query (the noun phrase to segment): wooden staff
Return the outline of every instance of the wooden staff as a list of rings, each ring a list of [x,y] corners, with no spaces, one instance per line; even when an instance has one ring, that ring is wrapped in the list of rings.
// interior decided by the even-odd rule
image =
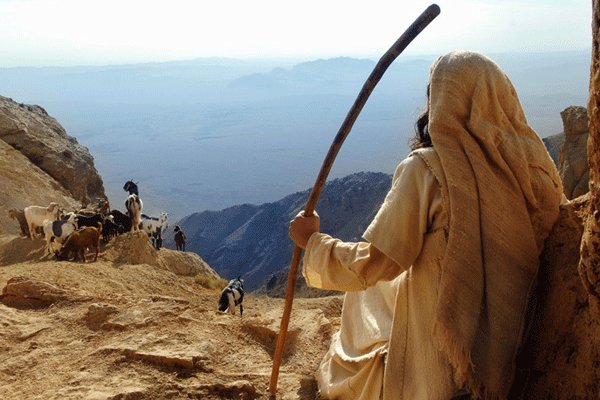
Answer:
[[[423,29],[428,26],[431,21],[439,15],[440,9],[438,5],[432,4],[418,17],[400,37],[380,59],[369,76],[342,124],[329,149],[304,210],[306,216],[312,215],[334,161],[343,143],[374,88],[390,65]],[[295,245],[289,272],[285,304],[275,350],[269,390],[272,399],[276,395],[278,378],[293,301],[297,274],[302,249]]]

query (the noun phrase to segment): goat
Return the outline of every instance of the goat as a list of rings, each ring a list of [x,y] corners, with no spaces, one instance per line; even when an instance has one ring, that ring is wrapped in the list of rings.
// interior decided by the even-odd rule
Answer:
[[[48,207],[38,206],[32,205],[27,207],[23,210],[24,214],[27,224],[29,232],[30,239],[33,240],[35,235],[35,227],[43,227],[46,221],[55,221],[59,219],[60,211],[59,206],[56,202],[51,202]]]
[[[78,229],[85,227],[91,226],[92,227],[96,227],[99,223],[104,221],[104,219],[101,214],[97,213],[92,214],[94,215],[85,215],[77,214],[75,218],[75,221]]]
[[[140,182],[135,182],[134,184],[133,180],[128,180],[124,185],[123,190],[128,192],[130,195],[134,194],[138,196],[139,196],[139,193],[137,183],[139,183]]]
[[[163,229],[168,227],[167,219],[169,214],[162,212],[158,218],[149,216],[144,214],[141,215],[142,217],[141,227],[144,232],[146,232],[151,239],[153,243],[155,248],[160,249],[162,242],[162,233]]]
[[[240,307],[240,316],[243,316],[243,304],[242,304],[244,296],[243,279],[239,276],[235,279],[230,280],[227,286],[223,290],[220,297],[218,307],[218,311],[224,313],[228,311],[230,314],[235,315],[235,308],[238,304]]]
[[[143,203],[139,196],[135,194],[130,194],[125,203],[126,208],[129,216],[131,220],[131,232],[138,231],[140,230],[141,220],[141,211],[143,208]]]
[[[108,201],[106,200],[100,200],[98,204],[98,208],[95,210],[104,217],[108,216],[108,215],[110,211],[110,206]]]
[[[99,200],[95,203],[91,204],[82,204],[81,208],[79,208],[76,212],[81,215],[90,216],[94,215],[98,213],[104,216],[108,215],[110,208],[108,200]]]
[[[104,243],[108,243],[111,239],[119,234],[123,227],[114,222],[114,218],[112,215],[108,215],[104,220],[102,234]]]
[[[131,220],[129,216],[117,210],[114,209],[109,212],[109,217],[111,216],[113,217],[113,221],[116,225],[120,226],[118,233],[120,234],[131,231]]]
[[[48,254],[52,254],[52,242],[56,242],[61,243],[66,240],[69,235],[73,233],[76,229],[75,214],[71,214],[68,220],[48,221],[44,224],[44,234],[46,241],[46,249]]]
[[[153,245],[157,250],[160,250],[163,244],[162,231],[159,231],[154,234],[151,237]]]
[[[137,231],[140,229],[141,219],[141,211],[143,208],[143,203],[139,195],[137,183],[134,183],[133,180],[129,180],[124,185],[123,189],[129,193],[129,195],[125,203],[126,208],[131,219],[131,232]]]
[[[74,260],[77,261],[79,253],[81,254],[81,258],[84,264],[86,261],[85,253],[88,248],[95,248],[95,253],[94,262],[97,261],[99,250],[99,243],[102,230],[102,223],[98,223],[98,227],[85,227],[72,233],[61,247],[60,251],[55,252],[55,256],[60,260],[69,260],[71,253],[74,253]]]
[[[22,235],[26,237],[30,237],[28,225],[25,216],[24,211],[21,209],[17,209],[13,208],[8,211],[8,213],[10,218],[16,220],[19,224],[21,232]]]
[[[175,225],[174,230],[174,238],[176,245],[177,250],[181,250],[185,252],[186,235],[185,234],[178,225]]]

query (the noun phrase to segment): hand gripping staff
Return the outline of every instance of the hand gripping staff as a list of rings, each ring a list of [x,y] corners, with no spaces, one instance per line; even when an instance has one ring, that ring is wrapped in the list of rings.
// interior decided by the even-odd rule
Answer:
[[[304,211],[305,215],[309,216],[313,214],[317,202],[337,154],[362,109],[374,88],[390,65],[423,29],[428,26],[431,21],[439,15],[440,9],[438,5],[432,4],[418,17],[380,59],[364,84],[352,107],[348,113],[330,147],[312,190]],[[275,350],[269,390],[272,399],[276,395],[278,378],[294,295],[295,286],[301,251],[299,247],[295,246],[291,262],[288,280],[285,304]]]

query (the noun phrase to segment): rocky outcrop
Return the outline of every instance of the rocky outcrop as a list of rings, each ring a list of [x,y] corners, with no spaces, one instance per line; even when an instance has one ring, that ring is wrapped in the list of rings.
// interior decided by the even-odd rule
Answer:
[[[95,168],[93,158],[87,148],[78,143],[76,139],[68,135],[63,127],[40,106],[21,104],[0,95],[0,139],[20,152],[35,165],[50,176],[70,193],[72,197],[82,203],[88,203],[95,200],[106,199],[103,183],[101,178]]]
[[[560,146],[561,148],[565,136],[563,132],[542,138],[542,140],[548,151],[556,166],[558,166],[559,160]]]
[[[580,242],[583,231],[582,221],[585,217],[589,203],[589,194],[561,207],[560,217],[547,241],[540,268],[537,292],[538,312],[531,328],[529,338],[519,359],[519,371],[517,379],[525,386],[523,399],[597,399],[600,395],[600,370],[597,365],[600,360],[600,338],[597,334],[600,328],[600,321],[592,303],[588,301],[588,297],[578,271]]]
[[[574,106],[570,106],[561,112],[561,116],[563,123],[565,137],[560,149],[558,168],[564,187],[564,192],[568,199],[572,199],[582,195],[588,192],[589,174],[589,169],[587,151],[588,127],[588,119],[586,107]]]
[[[274,282],[276,287],[284,279],[275,277],[282,270],[286,277],[294,244],[289,240],[287,232],[289,222],[305,205],[309,195],[309,190],[290,195],[276,202],[259,205],[241,205],[218,211],[207,211],[190,215],[177,223],[186,233],[188,239],[186,249],[201,255],[220,275],[228,279],[241,275],[244,277],[246,290],[254,290],[269,282]],[[362,172],[328,182],[323,191],[317,208],[321,216],[321,227],[323,231],[347,241],[358,241],[377,211],[390,187],[391,176],[383,173],[370,173]],[[164,242],[172,247],[172,238],[167,238]],[[280,291],[271,285],[274,294]]]
[[[9,280],[3,289],[0,298],[0,302],[8,306],[18,308],[41,308],[46,307],[61,301],[80,301],[87,298],[74,291],[67,291],[49,283],[23,277],[14,277]]]
[[[81,205],[57,181],[32,163],[23,154],[1,140],[0,141],[0,234],[20,234],[20,227],[18,221],[9,218],[8,210],[12,208],[22,209],[30,205],[47,205],[51,202],[56,202],[64,209],[71,210]],[[2,254],[0,254],[0,265],[3,260]],[[9,259],[13,257],[9,254]]]

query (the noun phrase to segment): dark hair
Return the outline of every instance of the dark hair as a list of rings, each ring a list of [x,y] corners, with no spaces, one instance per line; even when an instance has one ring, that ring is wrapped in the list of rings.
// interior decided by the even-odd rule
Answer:
[[[409,141],[409,146],[411,150],[415,150],[421,148],[432,147],[432,143],[431,138],[429,134],[428,128],[429,118],[429,105],[427,105],[425,109],[420,113],[415,124],[415,134]],[[430,89],[429,85],[427,85],[427,99],[429,99],[429,93]],[[429,101],[426,103],[429,104]]]

